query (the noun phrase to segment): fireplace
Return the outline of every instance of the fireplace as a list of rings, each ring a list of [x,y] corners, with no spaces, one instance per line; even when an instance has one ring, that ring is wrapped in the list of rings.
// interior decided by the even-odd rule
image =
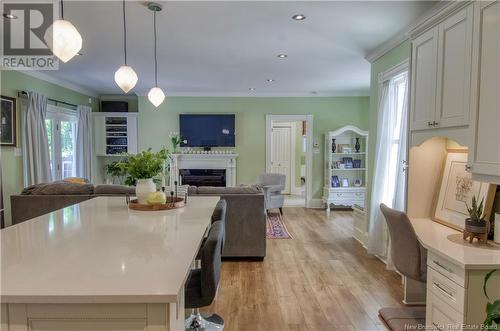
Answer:
[[[179,169],[179,175],[182,185],[201,186],[209,186],[226,187],[226,169]]]

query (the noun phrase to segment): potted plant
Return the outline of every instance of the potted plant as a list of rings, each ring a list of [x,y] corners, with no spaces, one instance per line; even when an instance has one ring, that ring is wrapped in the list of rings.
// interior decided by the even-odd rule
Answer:
[[[493,269],[486,274],[484,279],[483,290],[484,294],[488,301],[486,308],[486,312],[487,316],[483,324],[487,327],[491,328],[491,330],[496,330],[496,326],[500,326],[500,299],[496,299],[495,301],[491,302],[487,292],[487,285],[488,281],[491,277],[498,269]],[[487,329],[489,328],[484,328]]]
[[[175,153],[177,152],[177,148],[181,143],[182,141],[179,133],[177,132],[170,132],[169,136],[172,146],[174,154]]]
[[[117,183],[122,184],[123,180],[123,178],[126,176],[126,172],[120,168],[119,164],[118,166],[118,161],[117,161],[110,163],[105,166],[106,174],[111,177],[110,183],[112,184],[116,184]]]
[[[484,198],[481,199],[481,203],[477,204],[477,199],[473,195],[471,207],[466,203],[467,210],[469,214],[469,218],[465,219],[465,227],[464,238],[466,238],[466,234],[471,236],[471,242],[474,237],[476,237],[479,239],[481,235],[485,236],[488,232],[488,223],[485,219],[486,214],[484,211]]]
[[[150,147],[149,149],[140,153],[135,155],[131,154],[126,154],[126,158],[123,160],[118,162],[117,166],[128,174],[126,181],[126,183],[130,185],[135,183],[136,187],[136,194],[139,204],[146,204],[148,194],[156,192],[156,186],[153,179],[163,171],[165,162],[166,162],[168,155],[168,150],[163,149],[156,153],[152,152]]]

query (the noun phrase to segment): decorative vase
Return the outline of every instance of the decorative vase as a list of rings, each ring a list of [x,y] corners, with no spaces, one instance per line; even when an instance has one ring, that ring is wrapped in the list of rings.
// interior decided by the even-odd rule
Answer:
[[[355,152],[358,153],[360,152],[360,147],[361,149],[359,138],[356,138],[355,147]]]
[[[332,153],[335,153],[336,151],[336,139],[332,139],[332,145],[331,149]]]
[[[147,198],[148,194],[156,192],[156,186],[153,181],[151,177],[147,179],[138,179],[137,181],[136,190],[136,194],[138,201],[139,204],[147,204]]]
[[[488,222],[484,220],[477,221],[467,218],[465,221],[465,227],[463,235],[463,239],[465,240],[469,239],[469,242],[472,243],[474,239],[477,239],[479,243],[484,242],[482,243],[487,243],[488,227]]]

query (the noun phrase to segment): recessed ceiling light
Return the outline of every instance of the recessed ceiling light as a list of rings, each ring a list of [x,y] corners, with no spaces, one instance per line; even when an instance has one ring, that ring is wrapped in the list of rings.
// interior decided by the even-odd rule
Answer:
[[[265,81],[269,82],[273,82],[276,80],[274,79],[268,79]]]
[[[278,54],[277,57],[280,58],[287,58],[287,55],[285,54]]]
[[[293,15],[292,18],[293,19],[299,21],[305,20],[306,18],[306,16],[302,14],[295,14],[297,15]]]
[[[249,91],[255,91],[256,89],[252,87],[253,88],[249,88]]]
[[[11,19],[15,19],[19,18],[17,16],[10,13],[4,13],[2,14],[4,18]]]

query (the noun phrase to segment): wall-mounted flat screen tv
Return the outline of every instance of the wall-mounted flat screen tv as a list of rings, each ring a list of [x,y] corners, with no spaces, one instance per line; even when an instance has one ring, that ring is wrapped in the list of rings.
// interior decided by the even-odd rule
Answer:
[[[180,133],[182,140],[181,146],[186,147],[235,147],[235,114],[180,114],[179,122],[180,126]]]

